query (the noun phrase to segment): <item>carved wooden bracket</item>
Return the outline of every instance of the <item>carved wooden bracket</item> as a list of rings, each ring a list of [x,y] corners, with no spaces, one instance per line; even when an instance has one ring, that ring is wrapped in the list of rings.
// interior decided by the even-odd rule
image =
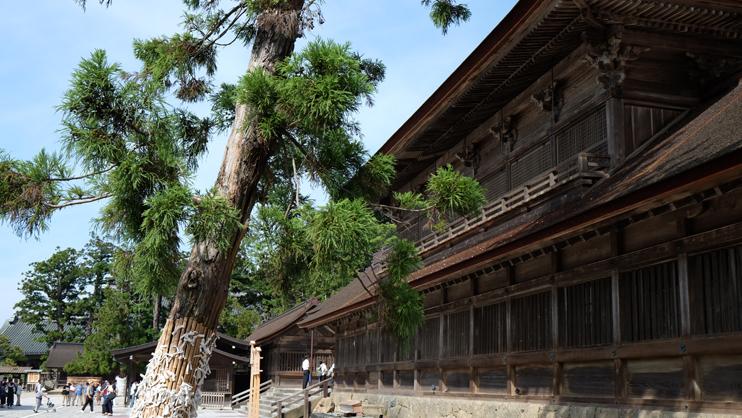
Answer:
[[[481,159],[479,146],[476,144],[467,144],[462,151],[456,153],[456,158],[463,162],[465,167],[473,168],[475,174],[477,172]]]
[[[622,35],[622,29],[619,27],[614,29],[605,42],[597,43],[587,43],[587,54],[585,58],[587,62],[598,70],[598,74],[597,81],[608,91],[615,96],[620,96],[622,91],[622,86],[626,76],[626,63],[637,60],[641,54],[649,50],[649,48],[627,45],[623,42]]]
[[[564,102],[563,91],[563,80],[553,80],[547,87],[540,91],[533,94],[531,97],[532,102],[534,102],[541,111],[545,111],[552,112],[555,121],[559,119],[559,115]]]
[[[496,140],[500,141],[503,144],[508,144],[511,149],[517,140],[517,117],[514,115],[509,115],[501,119],[503,120],[498,123],[489,129]]]

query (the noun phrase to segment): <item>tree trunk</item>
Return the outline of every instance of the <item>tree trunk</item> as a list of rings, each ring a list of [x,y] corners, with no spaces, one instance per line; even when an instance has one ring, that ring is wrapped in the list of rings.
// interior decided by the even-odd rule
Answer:
[[[231,274],[240,245],[246,229],[242,229],[233,235],[231,247],[225,252],[221,252],[210,242],[195,242],[186,268],[180,279],[172,308],[139,390],[140,394],[132,411],[131,417],[194,417],[200,396],[200,387],[210,370],[208,364],[216,339],[216,328],[219,316],[226,302]],[[240,211],[243,224],[247,225],[250,213],[256,200],[257,186],[273,148],[272,140],[261,137],[258,127],[248,121],[249,109],[243,105],[237,105],[235,118],[216,185],[217,192],[228,200]],[[257,18],[257,30],[252,49],[249,71],[260,67],[271,74],[276,64],[293,52],[294,44],[300,33],[302,0],[290,0],[282,8],[264,11]]]

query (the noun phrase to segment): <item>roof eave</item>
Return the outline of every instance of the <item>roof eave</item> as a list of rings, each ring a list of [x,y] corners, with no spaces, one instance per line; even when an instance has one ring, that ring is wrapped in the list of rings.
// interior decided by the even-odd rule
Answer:
[[[514,7],[474,50],[413,114],[379,149],[377,153],[394,154],[402,150],[420,129],[424,128],[430,119],[434,118],[439,112],[447,107],[451,98],[462,92],[474,75],[478,74],[491,60],[507,42],[511,41],[516,31],[529,20],[540,7],[554,0],[520,0]]]

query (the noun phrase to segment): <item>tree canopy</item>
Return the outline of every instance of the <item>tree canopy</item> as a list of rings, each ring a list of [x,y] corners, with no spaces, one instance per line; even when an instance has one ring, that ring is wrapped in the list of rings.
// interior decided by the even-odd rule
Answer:
[[[386,195],[394,177],[394,157],[381,155],[370,158],[361,141],[356,114],[363,104],[371,105],[385,66],[342,43],[318,38],[299,51],[293,51],[296,40],[324,20],[319,0],[184,0],[183,33],[133,42],[140,67],[126,70],[110,60],[103,50],[94,51],[73,73],[70,86],[61,103],[63,153],[41,151],[32,161],[24,161],[0,154],[0,220],[9,223],[20,236],[37,236],[47,228],[50,217],[61,208],[102,200],[104,205],[98,225],[124,248],[130,248],[132,282],[155,295],[178,283],[166,329],[159,340],[164,352],[175,353],[173,345],[200,342],[199,348],[176,358],[153,357],[133,412],[135,416],[188,415],[195,411],[194,391],[200,387],[218,318],[228,299],[231,278],[243,236],[249,233],[254,204],[260,202],[262,220],[269,235],[252,237],[257,249],[278,257],[256,266],[258,270],[281,270],[286,260],[292,269],[270,288],[290,288],[327,293],[353,279],[357,271],[367,266],[373,254],[384,249],[389,272],[376,284],[382,301],[379,318],[401,339],[410,339],[422,319],[421,297],[405,280],[419,262],[414,245],[394,236],[388,212],[380,211],[373,201]],[[481,205],[481,188],[450,171],[437,173],[438,182],[430,182],[426,195],[409,196],[441,222],[447,214],[469,212]],[[193,190],[189,181],[212,134],[230,128],[224,160],[212,190]],[[248,72],[233,84],[212,87],[219,49],[238,40],[252,48]],[[444,32],[469,17],[469,8],[452,0],[421,0],[430,10],[432,21]],[[327,191],[332,201],[315,209],[300,199],[299,178],[307,178]],[[189,111],[187,103],[211,100],[212,112],[206,118]],[[193,247],[185,264],[180,253],[181,238],[189,239]],[[239,315],[238,328],[250,322],[250,313],[229,310],[226,315]],[[175,382],[167,385],[156,376],[165,373]],[[117,315],[119,306],[111,306],[111,316]],[[256,258],[247,250],[245,260]],[[108,7],[112,0],[98,0]]]

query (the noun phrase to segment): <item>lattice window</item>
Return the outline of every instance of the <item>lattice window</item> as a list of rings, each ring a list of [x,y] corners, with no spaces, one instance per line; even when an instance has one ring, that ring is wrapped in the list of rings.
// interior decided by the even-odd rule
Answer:
[[[573,286],[558,289],[558,314],[560,347],[584,347],[612,343],[612,312],[611,279],[606,278]]]
[[[736,247],[713,251],[689,257],[689,289],[691,310],[692,332],[696,334],[715,334],[742,331],[742,247]]]
[[[481,307],[474,308],[474,354],[480,354],[501,353],[507,350],[506,303],[500,303]]]
[[[202,387],[202,392],[231,392],[230,384],[231,380],[231,375],[230,370],[222,368],[215,368],[217,369],[212,369],[210,374],[204,381]]]
[[[419,358],[428,360],[438,358],[440,342],[439,340],[440,332],[440,317],[434,317],[432,318],[428,318],[418,332],[418,339]]]
[[[677,272],[677,263],[672,261],[628,272],[622,273],[619,286],[619,292],[621,320],[621,337],[623,341],[633,342],[675,337],[679,336],[680,323],[679,294]]]
[[[277,367],[279,371],[301,371],[301,364],[304,358],[304,353],[300,352],[278,352],[278,363]]]
[[[509,191],[507,176],[507,170],[501,169],[488,175],[481,180],[480,183],[485,190],[486,199],[489,201],[493,200]]]
[[[553,160],[552,143],[549,141],[535,147],[522,156],[511,162],[511,183],[513,189],[540,175],[547,171],[555,165]]]
[[[469,345],[470,323],[469,310],[445,315],[444,329],[445,343],[443,348],[446,357],[460,357],[469,355]]]
[[[584,151],[598,144],[606,143],[607,139],[607,128],[605,107],[601,106],[583,119],[567,127],[556,134],[557,154],[557,162],[560,163],[571,158],[580,152]]]
[[[538,294],[512,299],[511,304],[511,329],[512,351],[524,351],[543,350],[551,348],[552,344],[551,331],[551,306],[550,291]]]

